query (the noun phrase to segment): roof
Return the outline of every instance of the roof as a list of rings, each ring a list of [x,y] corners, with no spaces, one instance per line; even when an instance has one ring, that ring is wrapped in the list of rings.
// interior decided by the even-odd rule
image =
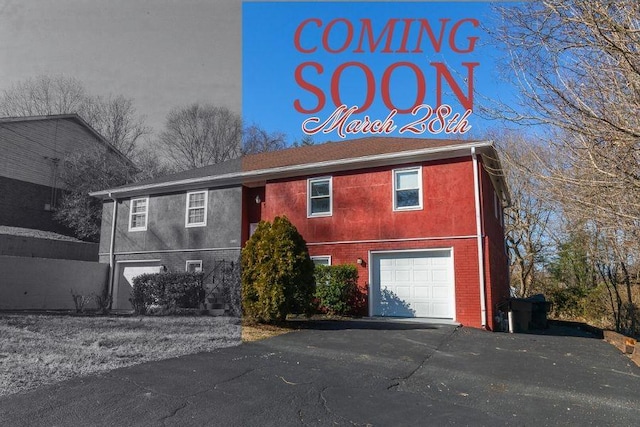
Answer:
[[[9,235],[23,237],[28,237],[52,240],[65,241],[86,243],[81,240],[68,236],[53,232],[41,230],[19,227],[4,226],[0,226],[0,235]]]
[[[177,181],[189,180],[204,177],[214,177],[224,175],[241,171],[242,165],[242,159],[238,158],[219,163],[175,173],[124,185],[110,190],[123,190],[129,188],[139,187],[138,186],[169,183]]]
[[[399,138],[381,137],[363,138],[298,147],[284,150],[257,154],[243,157],[243,169],[248,171],[296,165],[314,162],[320,162],[362,157],[430,148],[449,147],[468,143],[471,141],[435,139]]]
[[[77,114],[73,113],[68,114],[61,114],[37,116],[4,117],[0,117],[0,125],[5,124],[18,123],[30,121],[61,120],[69,120],[74,122],[83,127],[103,145],[110,150],[130,166],[131,166],[137,169],[137,166],[121,152],[102,135]]]
[[[93,193],[91,195],[104,198],[129,196],[181,190],[209,186],[240,185],[259,185],[268,179],[274,179],[305,175],[327,173],[343,170],[352,170],[386,165],[390,165],[465,156],[470,156],[472,147],[482,150],[492,158],[499,158],[491,141],[384,137],[367,137],[356,139],[290,148],[282,150],[250,155],[220,163]]]

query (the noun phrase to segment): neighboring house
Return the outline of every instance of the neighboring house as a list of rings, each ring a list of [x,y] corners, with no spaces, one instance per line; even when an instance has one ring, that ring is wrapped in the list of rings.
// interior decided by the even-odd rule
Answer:
[[[493,328],[497,307],[509,297],[507,254],[505,250],[502,207],[509,202],[508,192],[500,168],[497,152],[491,142],[371,137],[264,153],[123,187],[93,193],[104,200],[100,253],[101,262],[110,262],[116,308],[129,308],[130,279],[141,272],[158,270],[162,267],[178,270],[195,269],[209,271],[222,259],[237,260],[241,247],[260,221],[285,214],[304,236],[313,260],[323,264],[357,264],[359,271],[359,285],[369,296],[369,316],[393,316],[447,319],[471,326]]]
[[[65,157],[70,153],[91,149],[109,150],[116,161],[131,163],[95,130],[76,114],[62,115],[0,118],[0,191],[0,226],[4,226],[46,231],[69,235],[73,235],[72,231],[54,219],[53,215],[60,197],[65,188],[59,177],[59,170]]]

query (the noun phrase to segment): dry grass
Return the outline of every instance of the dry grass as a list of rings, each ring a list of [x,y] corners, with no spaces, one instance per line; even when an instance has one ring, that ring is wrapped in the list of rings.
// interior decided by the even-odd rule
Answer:
[[[242,341],[245,342],[255,341],[272,337],[284,334],[292,331],[292,327],[271,325],[253,324],[243,324],[242,329]]]
[[[0,314],[0,396],[27,391],[45,384],[50,384],[70,378],[156,360],[164,359],[240,344],[241,326],[236,319],[220,317],[86,317],[47,315]]]

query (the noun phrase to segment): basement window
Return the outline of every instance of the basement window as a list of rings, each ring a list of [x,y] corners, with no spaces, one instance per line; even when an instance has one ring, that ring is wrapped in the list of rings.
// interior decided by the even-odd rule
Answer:
[[[323,178],[314,178],[308,180],[308,217],[319,216],[332,216],[332,177],[325,177]]]
[[[191,227],[206,226],[207,210],[207,200],[208,198],[207,191],[187,192],[186,207],[186,214],[185,221],[186,227]]]
[[[422,176],[420,167],[415,168],[399,169],[393,171],[393,208],[395,211],[402,210],[409,210],[422,209]]]
[[[129,231],[143,231],[147,230],[148,205],[149,200],[147,196],[146,198],[131,199],[130,204],[130,212],[129,227]]]
[[[310,256],[311,259],[315,265],[321,265],[330,266],[331,264],[331,256]]]
[[[186,272],[194,273],[197,272],[201,272],[202,270],[202,260],[187,260],[186,263]]]

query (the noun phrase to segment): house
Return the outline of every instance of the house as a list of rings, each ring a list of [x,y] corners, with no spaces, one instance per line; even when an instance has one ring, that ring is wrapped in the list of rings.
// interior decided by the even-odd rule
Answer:
[[[17,228],[21,237],[30,238],[37,238],[43,234],[36,231],[42,231],[69,236],[73,235],[73,231],[54,219],[54,213],[61,194],[66,189],[59,177],[60,164],[68,154],[88,149],[108,150],[116,160],[132,165],[130,161],[119,152],[103,137],[76,114],[0,118],[0,148],[2,152],[0,159],[0,227],[4,225],[3,234],[10,235],[10,231]],[[27,230],[37,230],[31,234]]]
[[[209,270],[221,259],[234,260],[259,221],[286,215],[306,240],[312,260],[323,264],[357,264],[359,271],[359,286],[368,296],[368,315],[447,319],[471,326],[492,329],[498,305],[508,298],[508,269],[504,238],[502,207],[510,201],[496,150],[491,141],[471,141],[370,137],[258,154],[157,179],[93,193],[104,200],[100,260],[111,263],[115,308],[127,308],[131,276],[160,268]]]

